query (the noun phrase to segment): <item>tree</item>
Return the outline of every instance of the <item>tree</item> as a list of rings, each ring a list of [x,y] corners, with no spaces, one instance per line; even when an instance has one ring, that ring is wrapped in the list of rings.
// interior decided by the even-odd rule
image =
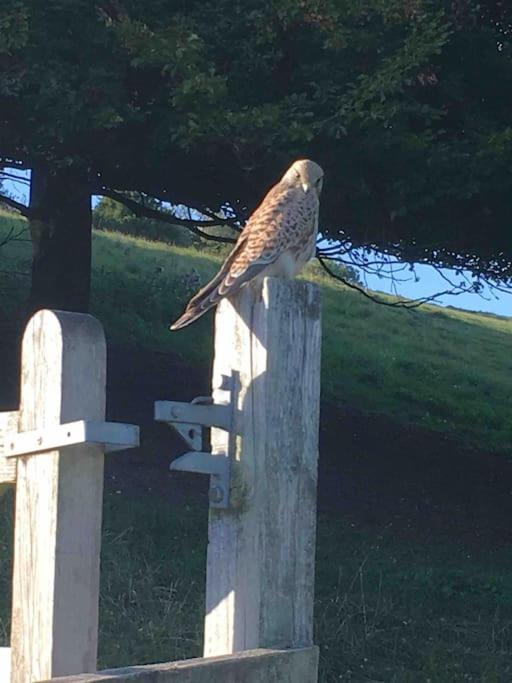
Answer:
[[[33,169],[30,207],[16,207],[28,217],[34,246],[32,308],[48,305],[85,311],[88,304],[90,261],[91,193],[117,199],[139,215],[155,218],[159,210],[133,199],[127,192],[197,209],[205,220],[166,214],[163,219],[202,232],[222,222],[238,229],[250,210],[294,157],[311,156],[325,167],[326,181],[322,207],[322,230],[326,236],[398,254],[405,259],[468,266],[487,277],[511,277],[512,236],[507,223],[512,201],[511,183],[512,131],[509,121],[512,74],[511,40],[512,12],[503,2],[408,0],[300,0],[243,0],[153,0],[143,3],[132,0],[49,0],[4,0],[0,9],[0,164]]]
[[[183,226],[164,223],[160,220],[137,217],[124,205],[105,196],[97,205],[93,212],[92,223],[94,228],[101,230],[112,230],[156,240],[162,240],[172,244],[182,246],[199,245],[200,239],[193,234],[190,230]],[[136,193],[131,193],[130,197],[147,208],[166,214],[172,219],[173,215],[162,203],[140,195]]]

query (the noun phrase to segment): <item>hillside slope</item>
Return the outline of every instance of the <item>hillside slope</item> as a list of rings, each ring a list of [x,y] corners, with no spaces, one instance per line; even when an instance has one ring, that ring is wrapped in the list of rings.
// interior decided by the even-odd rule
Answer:
[[[323,401],[320,439],[318,540],[316,558],[315,642],[320,646],[320,683],[347,681],[403,683],[414,681],[511,681],[512,616],[511,533],[507,522],[512,513],[512,461],[502,455],[510,451],[510,320],[430,307],[419,311],[393,310],[372,303],[336,284],[320,279],[324,300]],[[104,232],[94,236],[93,312],[102,320],[109,338],[107,418],[141,424],[141,448],[107,457],[106,464],[100,607],[99,666],[108,667],[200,656],[202,640],[208,509],[206,478],[168,471],[169,460],[183,452],[184,445],[172,430],[152,419],[153,400],[161,398],[187,399],[208,393],[212,316],[185,330],[171,334],[167,329],[193,291],[218,265],[214,256]],[[3,358],[0,409],[14,407],[16,351],[28,281],[30,244],[16,241],[0,250],[0,291]],[[0,507],[0,646],[8,643],[12,565],[12,496],[3,496]],[[24,224],[6,216],[0,225],[5,234],[11,224]]]
[[[332,403],[368,414],[380,414],[406,424],[414,424],[455,435],[460,442],[495,452],[512,452],[512,355],[512,319],[429,306],[414,310],[395,309],[378,305],[332,281],[314,275],[322,287],[324,307],[323,324],[322,390],[324,399]],[[121,346],[135,345],[148,350],[174,354],[190,365],[208,365],[211,359],[212,313],[191,327],[178,332],[169,333],[168,324],[179,315],[189,297],[218,267],[219,258],[192,248],[180,248],[112,232],[98,232],[94,235],[92,312],[102,321],[110,341]],[[30,247],[28,242],[9,243],[1,249],[0,295],[2,299],[2,327],[16,327],[27,291]],[[0,239],[12,225],[23,226],[21,220],[3,213],[0,217]]]

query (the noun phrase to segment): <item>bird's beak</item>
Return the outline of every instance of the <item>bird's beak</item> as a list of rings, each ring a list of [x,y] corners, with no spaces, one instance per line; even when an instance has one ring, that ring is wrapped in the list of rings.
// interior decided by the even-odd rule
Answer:
[[[302,183],[302,186],[305,193],[307,193],[309,189],[309,187],[310,187],[308,183]]]

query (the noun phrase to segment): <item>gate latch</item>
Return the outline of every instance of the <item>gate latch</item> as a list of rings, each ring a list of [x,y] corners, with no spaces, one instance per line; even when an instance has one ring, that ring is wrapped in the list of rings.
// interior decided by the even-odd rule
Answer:
[[[198,397],[189,403],[170,401],[156,401],[154,405],[154,420],[166,423],[178,432],[183,439],[192,450],[174,460],[170,465],[170,470],[191,472],[210,475],[210,483],[209,496],[211,508],[227,508],[229,504],[230,478],[230,459],[228,453],[214,454],[202,451],[203,445],[203,428],[213,426],[230,432],[232,419],[232,408],[230,404],[214,404],[212,397]]]

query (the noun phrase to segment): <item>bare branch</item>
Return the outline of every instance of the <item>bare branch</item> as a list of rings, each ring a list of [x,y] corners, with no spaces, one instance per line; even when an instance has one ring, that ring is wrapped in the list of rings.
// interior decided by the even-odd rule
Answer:
[[[30,208],[19,202],[13,199],[2,194],[0,194],[0,202],[16,210],[20,213],[27,218],[31,216],[31,212]]]
[[[22,176],[18,176],[14,174],[12,174],[3,170],[0,170],[0,177],[4,178],[8,178],[14,180],[15,182],[19,182],[23,183],[27,185],[30,185],[30,179]]]
[[[456,296],[465,293],[469,293],[476,290],[469,288],[457,288],[456,284],[454,288],[440,292],[430,296],[413,299],[403,299],[393,302],[389,302],[371,294],[363,288],[355,284],[350,282],[330,269],[321,256],[317,255],[317,258],[323,268],[330,276],[346,285],[348,287],[357,291],[365,297],[378,304],[390,307],[411,309],[416,308],[424,304],[434,302],[439,298],[443,296],[450,295]]]
[[[322,267],[330,276],[339,281],[349,288],[357,291],[365,297],[376,303],[382,304],[388,306],[396,306],[396,304],[383,301],[380,299],[371,295],[363,288],[349,281],[343,277],[339,275],[329,268],[325,262],[324,258],[317,254],[316,258],[317,258]]]
[[[21,239],[21,235],[28,231],[24,228],[15,233],[15,227],[11,227],[8,232],[0,241],[0,248],[11,242],[29,242],[30,240]]]
[[[209,209],[204,207],[200,209],[200,213],[212,219],[217,220],[221,220],[222,222],[221,224],[229,227],[238,232],[242,231],[242,227],[239,220],[235,218],[219,218],[216,213],[213,212]]]
[[[202,221],[190,219],[179,218],[172,214],[148,207],[114,190],[103,188],[101,194],[121,203],[125,206],[137,216],[157,220],[168,223],[172,225],[185,227],[198,236],[208,240],[224,243],[233,243],[237,240],[233,238],[218,235],[212,235],[203,231],[199,226],[204,227],[216,227],[224,224],[223,219]]]
[[[5,237],[0,241],[0,248],[4,246],[9,243],[12,239],[14,229],[11,227],[9,231]]]
[[[192,224],[196,224],[220,226],[226,226],[238,232],[241,230],[241,222],[236,216],[227,218],[218,216],[217,214],[207,207],[203,206],[199,208],[195,206],[181,205],[185,207],[190,217]],[[168,198],[155,194],[140,193],[142,197],[149,197],[162,203],[167,203],[174,207],[179,206]],[[198,213],[211,219],[211,221],[199,220],[192,219],[191,215],[191,211],[195,211]],[[101,187],[96,193],[102,195],[105,189],[115,192],[109,188]],[[179,219],[179,216],[174,215]]]
[[[440,260],[437,264],[425,257],[414,263],[401,261],[398,247],[398,253],[393,249],[382,251],[375,245],[364,245],[356,249],[347,239],[317,248],[317,255],[324,260],[356,268],[360,271],[365,283],[367,275],[372,275],[392,282],[392,289],[398,295],[396,284],[410,280],[418,281],[415,266],[424,265],[432,267],[443,280],[449,285],[450,289],[401,304],[397,301],[393,305],[408,307],[434,301],[445,295],[455,296],[465,293],[478,295],[482,300],[489,301],[491,297],[498,298],[498,292],[512,295],[512,278],[507,277],[508,267],[502,265],[500,259],[504,254],[499,254],[494,261],[489,261],[485,269],[481,268],[481,261],[476,257],[470,259],[468,255],[450,254],[451,260]],[[397,277],[397,273],[402,273],[407,269],[411,271],[411,278]],[[436,257],[440,257],[439,252]]]

